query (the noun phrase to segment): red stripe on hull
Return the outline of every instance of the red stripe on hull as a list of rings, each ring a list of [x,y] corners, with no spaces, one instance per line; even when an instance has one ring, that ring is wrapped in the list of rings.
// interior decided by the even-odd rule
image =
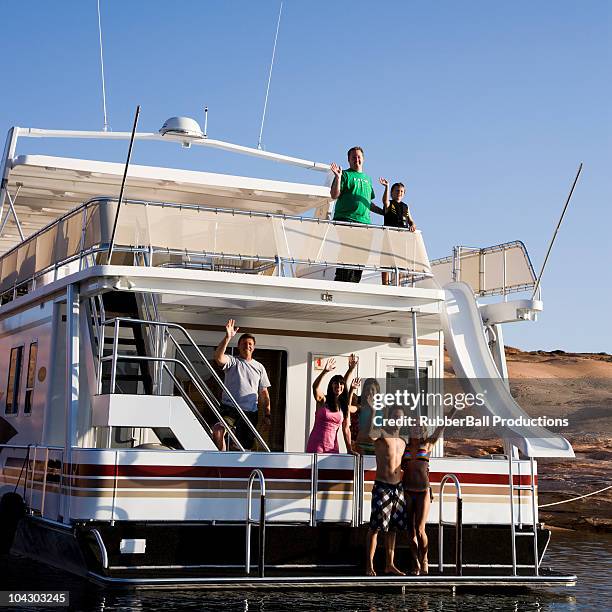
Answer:
[[[118,465],[115,473],[115,466],[111,464],[102,465],[96,464],[77,464],[71,474],[80,476],[125,477],[139,478],[152,477],[212,478],[248,478],[254,468],[250,467],[196,466],[144,465]],[[273,480],[311,480],[311,470],[306,468],[280,468],[260,467],[266,478]],[[456,473],[461,483],[470,484],[487,484],[508,485],[508,474],[467,473]],[[330,480],[353,481],[353,470],[327,469],[319,469],[318,474],[319,480]],[[513,479],[515,485],[531,485],[531,475],[518,475],[514,474]],[[438,484],[446,473],[439,472],[430,472],[430,480],[432,484]],[[365,481],[375,481],[375,470],[367,470],[364,474]],[[537,475],[535,481],[537,486]]]
[[[509,479],[507,474],[468,473],[455,473],[461,483],[468,484],[486,484],[509,485]],[[513,477],[513,481],[515,485],[531,485],[531,475],[515,475]],[[446,473],[447,472],[430,472],[429,476],[431,484],[439,484]],[[375,481],[375,470],[365,471],[364,478],[367,481]],[[535,483],[537,486],[537,474],[535,477]]]

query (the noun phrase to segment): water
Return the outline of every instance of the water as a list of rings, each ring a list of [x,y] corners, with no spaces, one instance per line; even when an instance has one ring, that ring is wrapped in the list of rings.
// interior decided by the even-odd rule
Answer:
[[[25,559],[12,556],[0,558],[0,589],[70,590],[71,610],[127,611],[138,610],[171,612],[180,610],[241,611],[271,612],[288,610],[292,612],[341,611],[378,612],[440,611],[448,612],[476,610],[559,612],[581,610],[607,611],[612,609],[612,535],[581,532],[555,532],[544,563],[565,574],[577,574],[578,586],[514,593],[489,593],[478,591],[453,595],[446,591],[425,591],[405,594],[356,591],[351,593],[322,591],[254,592],[240,591],[208,592],[201,590],[165,590],[117,591],[105,590],[83,580]],[[51,608],[31,608],[27,610],[47,610]]]

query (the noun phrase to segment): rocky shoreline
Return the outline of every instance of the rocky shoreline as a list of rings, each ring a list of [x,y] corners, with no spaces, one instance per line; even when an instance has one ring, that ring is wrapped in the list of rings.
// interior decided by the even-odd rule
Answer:
[[[580,436],[567,436],[573,447],[576,455],[576,459],[538,459],[538,502],[539,506],[566,500],[596,491],[612,484],[612,437],[584,434]],[[606,532],[612,533],[612,488],[595,495],[574,501],[540,509],[539,518],[545,525],[557,528]],[[448,439],[445,443],[445,456],[472,456],[476,457],[504,453],[503,446],[494,440],[465,439],[460,441]]]
[[[612,355],[604,353],[568,353],[561,350],[525,352],[507,345],[506,351],[511,393],[524,410],[532,417],[542,416],[568,418],[569,427],[555,430],[571,442],[576,459],[538,459],[538,502],[540,506],[591,493],[612,484]],[[612,488],[600,494],[574,501],[540,509],[539,520],[549,526],[568,529],[612,532]],[[504,453],[500,439],[468,439],[449,430],[444,450],[446,455],[479,456]],[[452,378],[454,374],[448,356],[445,361],[446,376]]]

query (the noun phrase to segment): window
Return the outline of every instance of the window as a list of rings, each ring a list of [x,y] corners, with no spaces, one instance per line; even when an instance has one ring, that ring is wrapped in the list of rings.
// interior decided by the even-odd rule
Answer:
[[[11,350],[6,398],[5,414],[18,414],[19,397],[20,381],[24,346],[18,346]]]
[[[416,384],[414,366],[407,366],[395,365],[388,368],[386,374],[386,392],[395,394],[398,390],[402,394],[405,390],[409,394],[416,394]],[[419,386],[421,394],[421,401],[420,408],[421,414],[428,414],[429,407],[427,400],[427,394],[430,390],[429,388],[428,371],[428,367],[419,367]]]
[[[410,394],[416,392],[416,386],[414,366],[392,366],[387,370],[386,375],[387,393],[394,393],[399,390],[402,391],[407,390]],[[419,385],[422,392],[427,393],[428,389],[428,371],[427,367],[419,367]]]
[[[32,410],[32,400],[34,389],[37,358],[37,342],[31,342],[29,350],[29,355],[27,377],[25,395],[24,414],[30,414]]]

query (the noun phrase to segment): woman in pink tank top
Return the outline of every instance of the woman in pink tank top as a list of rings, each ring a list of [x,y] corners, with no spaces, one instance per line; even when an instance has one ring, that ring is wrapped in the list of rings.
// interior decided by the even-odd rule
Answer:
[[[326,374],[335,369],[335,359],[331,358],[326,363],[323,370],[313,384],[313,394],[317,403],[315,417],[315,422],[307,443],[306,452],[313,453],[339,453],[338,432],[341,427],[348,452],[352,452],[350,425],[350,414],[347,387],[345,379],[342,375],[336,375],[331,378],[327,387],[327,393],[323,395],[322,386],[322,381]]]

